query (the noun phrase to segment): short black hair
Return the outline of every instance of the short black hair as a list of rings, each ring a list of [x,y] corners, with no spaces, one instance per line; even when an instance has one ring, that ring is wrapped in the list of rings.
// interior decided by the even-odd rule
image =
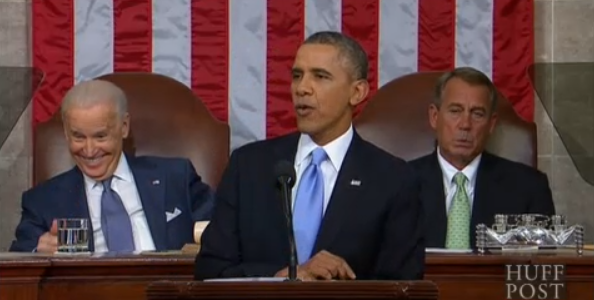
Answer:
[[[368,58],[366,53],[362,46],[355,40],[339,32],[331,31],[321,31],[313,34],[306,39],[303,44],[318,44],[331,45],[337,48],[340,54],[344,56],[352,68],[353,78],[356,80],[368,79]]]

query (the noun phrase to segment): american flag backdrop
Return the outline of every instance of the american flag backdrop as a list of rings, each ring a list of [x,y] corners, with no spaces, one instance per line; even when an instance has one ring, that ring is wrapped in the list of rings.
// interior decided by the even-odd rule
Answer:
[[[231,131],[231,149],[236,148],[248,142],[280,135],[295,128],[289,89],[291,77],[290,70],[295,52],[304,38],[316,31],[327,30],[340,31],[358,40],[367,51],[370,61],[371,94],[388,81],[412,72],[450,69],[457,66],[472,66],[488,74],[499,88],[512,102],[518,113],[527,120],[533,120],[533,92],[525,69],[534,61],[533,23],[534,5],[533,0],[75,0],[34,0],[32,4],[33,26],[33,66],[45,72],[45,79],[34,99],[34,124],[45,121],[56,112],[63,95],[73,84],[111,72],[144,71],[165,74],[187,85],[202,99],[215,117],[229,124]]]

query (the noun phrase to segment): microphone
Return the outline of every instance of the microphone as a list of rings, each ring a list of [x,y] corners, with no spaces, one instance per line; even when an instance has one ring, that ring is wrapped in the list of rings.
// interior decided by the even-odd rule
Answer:
[[[290,253],[288,271],[289,276],[287,281],[299,281],[297,278],[297,258],[295,241],[293,227],[293,221],[291,205],[291,191],[294,185],[295,185],[296,175],[295,169],[291,163],[287,161],[279,161],[275,167],[275,175],[277,179],[277,186],[280,186],[286,220],[289,239]]]

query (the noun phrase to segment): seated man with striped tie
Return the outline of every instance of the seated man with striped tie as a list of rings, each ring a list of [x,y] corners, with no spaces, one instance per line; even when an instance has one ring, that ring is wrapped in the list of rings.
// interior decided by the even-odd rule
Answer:
[[[275,168],[279,162],[288,162],[289,169],[294,166],[296,178],[292,194],[293,223],[298,264],[297,276],[303,280],[362,279],[416,280],[422,278],[424,273],[424,247],[422,233],[423,222],[421,204],[419,200],[419,183],[412,168],[404,161],[391,155],[361,138],[351,125],[354,108],[366,98],[369,88],[367,79],[368,63],[366,53],[356,41],[337,32],[319,32],[306,39],[297,52],[292,69],[291,94],[297,118],[298,132],[268,140],[251,143],[234,151],[219,186],[212,219],[202,235],[201,250],[196,259],[195,276],[196,280],[236,277],[287,277],[290,253],[289,235]]]
[[[475,248],[476,241],[475,227],[482,223],[491,226],[496,214],[515,214],[530,213],[552,215],[555,211],[552,195],[546,174],[534,168],[493,155],[484,149],[488,139],[495,126],[497,118],[497,91],[490,79],[483,73],[473,68],[461,67],[445,74],[441,77],[436,88],[435,101],[429,108],[430,125],[436,130],[437,146],[435,152],[410,162],[417,169],[422,179],[422,191],[421,196],[427,221],[425,234],[427,247],[459,249]]]
[[[66,138],[75,167],[23,193],[22,202],[22,218],[16,229],[16,239],[11,246],[10,251],[33,251],[51,253],[57,251],[57,237],[56,218],[87,218],[90,226],[89,250],[93,252],[127,252],[136,251],[181,249],[184,244],[193,242],[193,226],[195,221],[209,220],[214,198],[213,192],[200,178],[189,160],[180,158],[136,157],[123,154],[123,139],[128,136],[130,125],[126,96],[120,88],[107,81],[93,80],[80,83],[72,88],[64,97],[61,110]]]

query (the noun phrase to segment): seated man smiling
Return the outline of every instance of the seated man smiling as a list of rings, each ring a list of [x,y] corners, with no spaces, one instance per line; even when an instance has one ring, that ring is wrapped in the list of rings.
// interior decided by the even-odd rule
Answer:
[[[193,242],[193,229],[195,221],[202,221],[210,218],[214,198],[210,188],[203,183],[189,160],[180,158],[136,157],[123,154],[123,141],[129,134],[130,118],[127,108],[127,100],[122,90],[110,82],[98,80],[92,80],[77,84],[65,95],[61,108],[64,131],[71,155],[77,166],[23,193],[22,202],[22,218],[16,229],[16,239],[10,247],[11,251],[32,251],[54,253],[57,249],[57,231],[56,218],[87,218],[90,226],[89,250],[96,252],[120,252],[181,249],[184,244]]]

